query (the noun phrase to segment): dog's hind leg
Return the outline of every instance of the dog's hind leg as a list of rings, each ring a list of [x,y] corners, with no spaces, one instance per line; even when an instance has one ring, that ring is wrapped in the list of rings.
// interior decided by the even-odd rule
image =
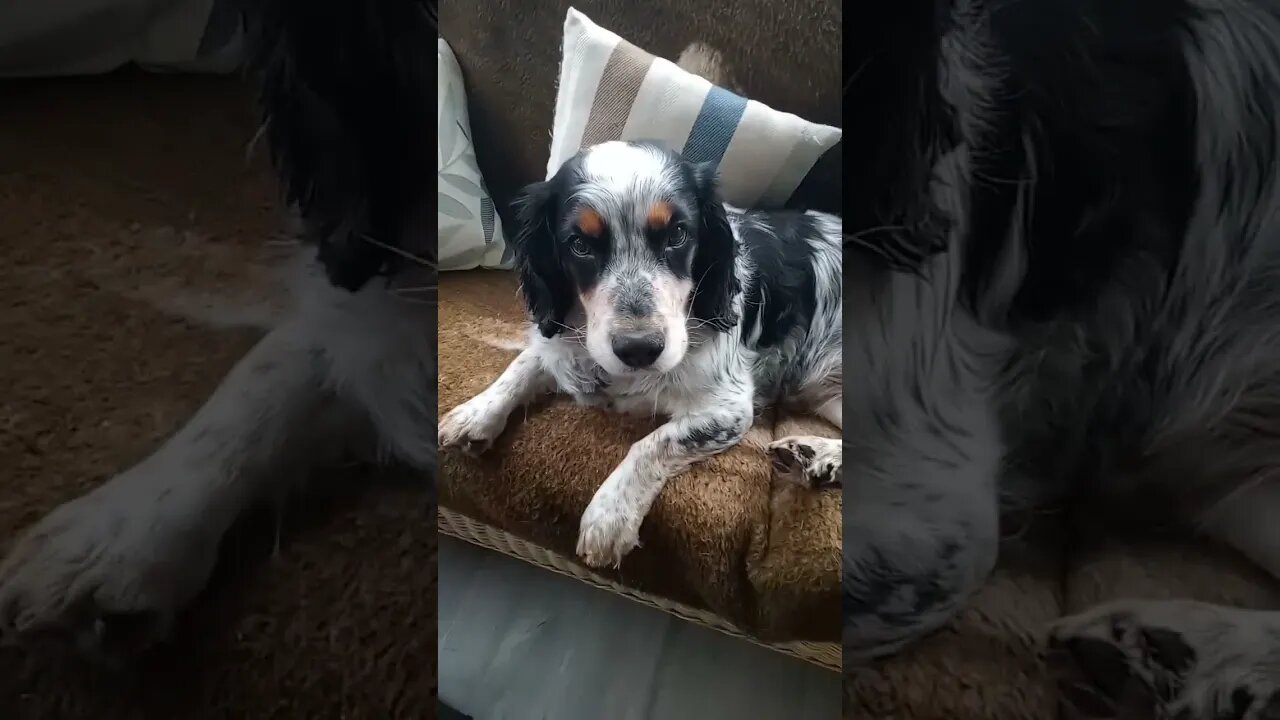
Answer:
[[[1067,700],[1080,707],[1109,710],[1100,717],[1126,717],[1121,713],[1129,707],[1156,708],[1167,717],[1280,719],[1280,609],[1252,610],[1181,600],[1124,600],[1103,605],[1059,622],[1050,632],[1050,645],[1062,673]],[[1201,516],[1201,528],[1211,537],[1231,546],[1280,579],[1280,480],[1269,478],[1237,492]]]
[[[1089,717],[1126,719],[1136,712],[1144,717],[1181,718],[1236,718],[1259,720],[1280,719],[1280,612],[1244,609],[1184,600],[1122,600],[1099,606],[1062,620],[1050,630],[1050,650],[1068,704]]]
[[[768,449],[772,465],[779,477],[812,489],[842,486],[842,440],[816,436],[788,436],[770,443]]]
[[[768,448],[773,467],[780,477],[813,489],[842,486],[843,440],[818,436],[794,435],[781,438],[771,443]],[[837,395],[816,401],[814,413],[837,427],[842,429],[842,395]]]
[[[293,321],[270,332],[236,365],[197,413],[151,456],[92,491],[53,510],[17,541],[0,567],[0,631],[10,640],[46,630],[68,634],[82,649],[109,659],[117,653],[140,649],[165,634],[174,616],[207,585],[222,537],[248,505],[297,481],[291,463],[312,464],[330,443],[317,439],[318,423],[332,420],[333,396],[324,392],[325,361],[309,323]]]

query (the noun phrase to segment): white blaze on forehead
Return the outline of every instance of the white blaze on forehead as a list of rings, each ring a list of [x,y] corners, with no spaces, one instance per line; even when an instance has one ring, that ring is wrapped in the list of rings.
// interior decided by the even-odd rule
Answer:
[[[651,147],[644,147],[618,141],[611,141],[588,148],[583,158],[582,170],[591,180],[615,192],[624,192],[646,184],[656,185],[662,182],[668,170],[667,156]]]

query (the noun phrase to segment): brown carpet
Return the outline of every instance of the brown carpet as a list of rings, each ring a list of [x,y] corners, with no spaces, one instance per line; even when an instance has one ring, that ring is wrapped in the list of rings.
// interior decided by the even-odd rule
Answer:
[[[47,512],[144,457],[192,413],[259,333],[250,329],[229,329],[159,310],[155,298],[182,299],[197,310],[203,293],[239,297],[267,272],[279,255],[265,241],[283,228],[273,179],[258,157],[245,161],[254,123],[248,90],[235,80],[121,74],[105,78],[5,84],[0,113],[0,343],[0,544]],[[337,491],[300,498],[247,524],[224,547],[224,562],[211,588],[182,622],[174,642],[144,658],[138,667],[114,673],[85,665],[54,651],[0,650],[0,719],[55,718],[346,718],[435,717],[435,525],[419,492],[347,471]]]

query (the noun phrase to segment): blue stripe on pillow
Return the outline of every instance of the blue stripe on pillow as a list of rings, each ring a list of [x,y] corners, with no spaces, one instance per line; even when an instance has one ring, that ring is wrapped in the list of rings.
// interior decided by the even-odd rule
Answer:
[[[690,132],[682,153],[685,158],[693,162],[713,162],[717,164],[721,161],[744,114],[748,100],[719,87],[713,86],[708,93]]]

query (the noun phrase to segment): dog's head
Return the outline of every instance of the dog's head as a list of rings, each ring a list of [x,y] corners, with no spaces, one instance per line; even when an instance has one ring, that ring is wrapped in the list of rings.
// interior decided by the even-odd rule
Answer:
[[[708,164],[692,164],[673,152],[645,143],[608,142],[584,150],[564,164],[552,179],[527,186],[516,201],[517,226],[511,241],[530,314],[544,336],[573,335],[582,341],[596,363],[611,375],[645,370],[665,373],[676,367],[687,353],[690,329],[725,331],[737,322],[732,301],[738,289],[735,273],[735,239],[717,190],[715,169]]]

